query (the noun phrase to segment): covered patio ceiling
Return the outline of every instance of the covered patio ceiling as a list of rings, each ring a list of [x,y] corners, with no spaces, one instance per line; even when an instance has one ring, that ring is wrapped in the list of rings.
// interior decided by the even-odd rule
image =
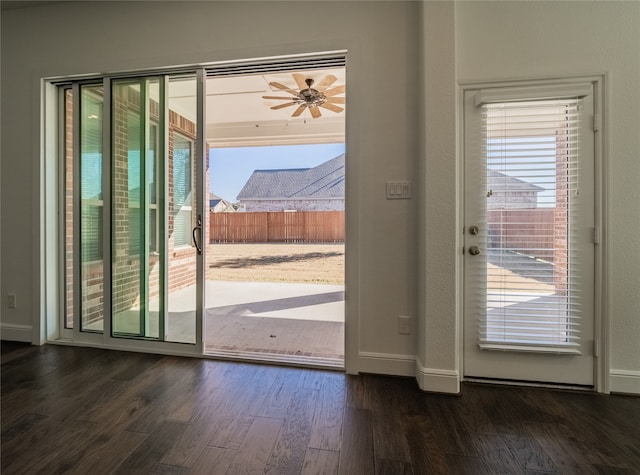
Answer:
[[[289,145],[331,143],[341,143],[345,141],[345,120],[346,106],[341,104],[345,111],[337,113],[320,107],[322,116],[314,119],[307,108],[298,118],[290,116],[297,109],[296,105],[275,110],[269,108],[287,102],[286,100],[263,99],[262,96],[294,97],[290,93],[269,85],[274,81],[298,92],[299,88],[292,74],[298,72],[317,83],[328,74],[334,75],[337,79],[331,87],[345,84],[345,68],[317,70],[216,77],[208,77],[206,87],[206,141],[213,148],[275,145]],[[189,117],[187,103],[196,99],[190,94],[184,94],[180,87],[174,87],[169,93],[172,106]],[[344,93],[336,96],[347,97]]]

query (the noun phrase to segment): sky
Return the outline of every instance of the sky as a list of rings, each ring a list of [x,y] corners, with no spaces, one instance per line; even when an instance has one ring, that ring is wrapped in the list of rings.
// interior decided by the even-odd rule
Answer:
[[[210,191],[231,203],[235,203],[238,194],[254,170],[309,168],[316,166],[345,152],[345,144],[340,144],[297,145],[229,148],[218,148],[210,150]]]

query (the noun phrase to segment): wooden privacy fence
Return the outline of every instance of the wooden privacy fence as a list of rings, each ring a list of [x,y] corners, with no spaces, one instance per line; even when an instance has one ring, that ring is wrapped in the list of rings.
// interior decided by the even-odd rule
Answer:
[[[345,234],[345,211],[299,211],[297,212],[249,212],[227,213],[210,213],[209,227],[209,243],[250,243],[273,242],[306,243],[333,242],[344,242]]]
[[[497,247],[519,249],[532,256],[554,262],[559,247],[563,247],[562,242],[559,242],[555,234],[556,208],[537,208],[533,209],[489,209],[487,215],[489,225],[488,234],[488,247]]]

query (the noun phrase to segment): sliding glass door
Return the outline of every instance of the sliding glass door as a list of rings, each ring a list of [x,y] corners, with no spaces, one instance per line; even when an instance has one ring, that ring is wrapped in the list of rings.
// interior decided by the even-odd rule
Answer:
[[[197,324],[202,308],[199,301],[203,260],[201,255],[204,163],[203,110],[197,97],[203,97],[201,74],[186,74],[102,79],[89,84],[74,84],[62,88],[63,130],[63,175],[64,230],[65,316],[61,326],[76,339],[101,335],[106,343],[127,339],[196,344],[200,341],[201,324]]]

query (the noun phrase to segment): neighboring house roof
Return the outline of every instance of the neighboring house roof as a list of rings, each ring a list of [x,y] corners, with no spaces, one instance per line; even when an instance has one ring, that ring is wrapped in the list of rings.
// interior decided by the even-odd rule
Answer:
[[[505,174],[493,170],[489,170],[487,187],[495,193],[506,192],[540,192],[545,190],[544,188]]]
[[[345,192],[345,155],[343,154],[313,168],[297,169],[255,170],[238,195],[238,200],[283,199],[324,199],[328,198],[343,199]]]
[[[209,201],[209,207],[210,211],[219,212],[232,212],[236,211],[232,204],[226,200],[218,197],[213,198],[216,195],[211,195],[212,197]]]

